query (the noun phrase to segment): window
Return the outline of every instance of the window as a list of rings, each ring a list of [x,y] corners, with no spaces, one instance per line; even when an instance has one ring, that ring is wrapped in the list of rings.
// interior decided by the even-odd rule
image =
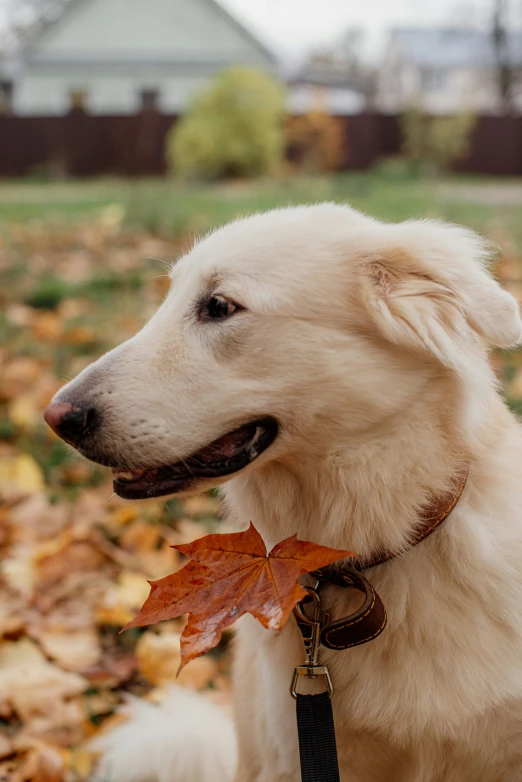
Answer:
[[[447,71],[442,69],[430,68],[421,69],[421,88],[424,90],[438,90],[444,88],[447,81]]]

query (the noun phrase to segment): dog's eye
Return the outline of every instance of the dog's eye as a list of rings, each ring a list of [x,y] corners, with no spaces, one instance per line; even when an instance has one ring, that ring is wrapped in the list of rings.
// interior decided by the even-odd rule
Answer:
[[[211,297],[202,304],[199,313],[201,319],[206,320],[222,320],[230,317],[242,308],[237,304],[223,296],[216,295]]]

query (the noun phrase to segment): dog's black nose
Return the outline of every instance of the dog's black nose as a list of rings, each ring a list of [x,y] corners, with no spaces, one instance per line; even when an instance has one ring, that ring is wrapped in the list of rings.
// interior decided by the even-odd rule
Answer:
[[[91,407],[73,407],[70,403],[62,402],[51,402],[44,412],[44,418],[48,425],[63,439],[67,442],[73,445],[77,445],[87,432],[92,430],[96,421],[97,416],[95,408]]]

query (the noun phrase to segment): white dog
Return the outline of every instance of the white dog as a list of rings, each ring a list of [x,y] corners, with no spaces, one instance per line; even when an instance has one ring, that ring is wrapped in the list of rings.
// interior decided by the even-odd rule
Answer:
[[[404,553],[367,573],[388,610],[388,627],[376,641],[345,651],[321,650],[335,685],[333,700],[342,782],[518,782],[522,772],[522,430],[501,399],[487,356],[487,345],[511,347],[521,340],[522,328],[516,301],[496,284],[485,268],[489,252],[480,238],[465,229],[430,221],[383,224],[346,207],[327,204],[266,213],[233,223],[199,242],[173,269],[171,291],[154,317],[137,336],[100,359],[60,392],[46,413],[49,424],[88,458],[114,468],[116,492],[129,499],[207,489],[225,483],[227,515],[243,529],[251,519],[270,547],[290,535],[369,556],[379,550]],[[300,778],[294,703],[288,692],[294,666],[304,663],[302,642],[293,620],[277,635],[246,616],[238,629],[235,681],[239,757],[236,782],[297,782]],[[431,537],[408,551],[407,542],[423,506],[450,488],[465,464],[470,466],[466,489],[450,517]],[[180,782],[184,752],[204,753],[212,735],[200,742],[172,739],[171,782]],[[350,591],[331,586],[324,595],[333,618],[348,614]],[[203,772],[189,782],[221,782],[216,775]],[[130,769],[118,782],[138,779]],[[221,749],[233,753],[232,741]]]

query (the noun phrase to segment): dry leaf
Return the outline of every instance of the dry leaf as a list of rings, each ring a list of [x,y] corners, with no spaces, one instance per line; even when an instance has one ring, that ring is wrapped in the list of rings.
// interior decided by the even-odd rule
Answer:
[[[102,624],[111,624],[119,626],[128,622],[146,598],[149,586],[141,574],[129,571],[123,571],[119,577],[117,583],[108,588],[97,609],[97,621]]]
[[[193,659],[190,666],[183,668],[176,679],[176,683],[182,686],[200,690],[207,688],[211,681],[216,681],[217,667],[216,659],[208,655]]]
[[[23,453],[13,458],[9,458],[0,460],[0,494],[9,497],[33,493],[44,489],[44,480],[42,471],[32,456]]]
[[[13,360],[3,367],[0,383],[0,399],[11,399],[20,393],[26,392],[37,379],[41,372],[41,365],[35,360],[27,357],[20,357]]]
[[[522,398],[522,370],[519,369],[515,375],[514,379],[513,379],[508,388],[508,392],[511,397],[518,398]]]
[[[38,634],[38,639],[44,651],[65,670],[81,673],[91,666],[96,665],[100,658],[101,650],[98,636],[94,628],[60,631],[45,630]]]
[[[223,535],[211,535],[190,544],[174,547],[193,560],[181,570],[159,581],[152,582],[150,595],[137,617],[124,628],[147,625],[189,613],[190,617],[181,637],[181,668],[191,660],[205,653],[218,644],[224,630],[245,613],[250,613],[268,629],[281,630],[295,606],[306,594],[297,581],[300,576],[341,559],[354,556],[353,552],[335,550],[297,539],[296,535],[276,545],[268,555],[263,540],[252,523],[247,531]]]
[[[205,689],[217,674],[217,665],[215,660],[207,655],[196,659],[178,675],[181,660],[180,645],[180,633],[173,630],[159,634],[149,631],[142,635],[136,647],[136,656],[140,673],[152,684],[159,687],[176,682],[180,685],[190,687],[194,689]]]
[[[219,514],[220,506],[220,501],[217,499],[207,494],[201,494],[189,497],[188,497],[183,500],[183,505],[184,509],[188,515],[194,517],[205,516],[214,517]]]
[[[8,716],[13,710],[20,719],[28,721],[40,715],[49,716],[54,713],[59,714],[67,699],[84,691],[88,685],[86,680],[74,673],[65,672],[47,661],[35,643],[25,638],[18,641],[5,641],[0,644],[0,714]]]
[[[61,749],[59,751],[62,758],[67,769],[73,770],[73,774],[72,779],[74,782],[87,779],[91,773],[94,765],[94,755],[86,750],[75,748],[73,750]]]
[[[8,407],[8,414],[11,421],[17,428],[28,430],[34,429],[41,419],[41,413],[36,404],[34,397],[29,394],[23,394],[14,398],[10,403]]]
[[[174,682],[176,678],[181,662],[180,643],[180,634],[172,632],[160,635],[151,631],[143,634],[139,640],[135,651],[140,673],[153,685],[161,685],[167,682]]]
[[[10,756],[13,752],[13,745],[11,741],[7,737],[0,734],[0,761]]]
[[[37,341],[51,342],[51,343],[61,341],[63,333],[63,324],[58,314],[51,312],[40,312],[34,319],[32,329],[32,336]]]
[[[115,688],[120,686],[131,678],[137,669],[137,661],[134,654],[126,654],[113,659],[105,657],[100,664],[84,671],[83,675],[87,678],[90,683],[97,687]]]
[[[14,777],[12,782],[65,782],[65,767],[64,762],[59,752],[54,748],[47,746],[42,746],[31,751],[22,766]]]

